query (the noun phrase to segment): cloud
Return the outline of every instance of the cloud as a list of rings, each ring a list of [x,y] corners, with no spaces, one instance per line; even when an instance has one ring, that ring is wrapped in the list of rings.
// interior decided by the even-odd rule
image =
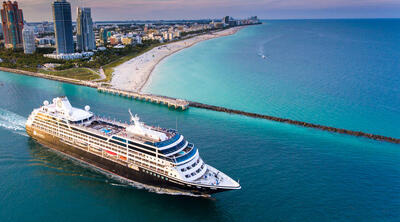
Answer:
[[[91,7],[94,20],[111,20],[142,19],[171,19],[220,17],[223,15],[232,15],[236,17],[244,17],[257,14],[263,17],[283,11],[289,11],[293,14],[287,16],[295,17],[300,14],[296,12],[312,11],[319,12],[333,10],[340,14],[340,11],[347,11],[350,9],[357,12],[362,17],[362,12],[366,10],[369,12],[365,15],[379,17],[391,17],[382,13],[382,9],[388,9],[394,14],[400,15],[400,0],[84,0],[71,0],[73,17],[75,17],[75,7],[80,6]],[[27,21],[36,21],[51,20],[51,0],[19,0],[20,7],[24,10],[24,16]],[[377,13],[374,15],[374,7]],[[323,17],[323,14],[318,15]]]

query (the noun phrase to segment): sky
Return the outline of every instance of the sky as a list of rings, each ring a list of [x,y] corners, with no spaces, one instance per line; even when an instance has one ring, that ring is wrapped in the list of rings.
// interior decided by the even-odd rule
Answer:
[[[245,18],[253,15],[257,15],[263,19],[283,19],[338,18],[400,18],[400,0],[84,0],[68,0],[72,5],[72,13],[73,19],[76,18],[76,6],[92,7],[92,16],[95,21],[126,20],[157,20],[186,19],[221,18],[222,16],[229,15],[235,18]],[[25,20],[29,22],[48,21],[52,21],[51,0],[19,0],[18,2],[24,13]]]

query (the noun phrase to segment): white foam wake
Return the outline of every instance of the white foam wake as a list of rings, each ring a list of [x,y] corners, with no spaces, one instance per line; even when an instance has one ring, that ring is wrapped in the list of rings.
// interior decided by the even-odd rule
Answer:
[[[198,197],[206,197],[203,195],[197,195],[189,193],[166,189],[151,186],[132,181],[107,172],[91,165],[83,162],[67,155],[62,155],[68,157],[69,157],[73,160],[75,160],[80,163],[84,166],[90,168],[103,174],[115,181],[117,183],[110,182],[111,185],[116,186],[129,187],[133,187],[139,189],[143,189],[160,194],[179,195],[191,196]],[[0,128],[3,128],[24,136],[28,136],[25,130],[25,124],[27,120],[26,118],[17,114],[4,109],[0,109]],[[54,152],[62,154],[57,151]]]
[[[267,59],[268,56],[265,53],[265,45],[272,41],[281,37],[281,35],[276,35],[278,36],[273,36],[264,40],[260,42],[258,46],[257,55],[261,57],[263,59]]]
[[[18,134],[26,136],[28,135],[25,132],[25,124],[27,119],[15,113],[0,108],[0,127],[5,129],[10,130]]]

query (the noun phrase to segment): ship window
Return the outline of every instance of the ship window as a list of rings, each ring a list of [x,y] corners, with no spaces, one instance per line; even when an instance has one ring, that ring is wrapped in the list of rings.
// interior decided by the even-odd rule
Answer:
[[[115,136],[113,137],[112,138],[121,142],[126,143],[126,140]]]
[[[115,144],[122,145],[120,146],[125,146],[127,145],[122,143],[112,140],[109,141]]]

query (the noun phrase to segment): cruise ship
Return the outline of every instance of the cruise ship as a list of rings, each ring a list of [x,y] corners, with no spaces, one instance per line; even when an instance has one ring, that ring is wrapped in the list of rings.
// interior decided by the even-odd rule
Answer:
[[[27,134],[44,146],[61,152],[73,158],[91,165],[104,172],[114,174],[127,180],[137,182],[155,187],[198,195],[207,195],[224,191],[241,189],[239,183],[215,168],[206,164],[200,156],[198,148],[176,130],[150,126],[142,123],[137,115],[133,116],[129,110],[131,120],[129,124],[100,117],[91,112],[89,106],[85,106],[83,109],[72,107],[67,97],[56,97],[51,102],[45,101],[41,107],[33,110],[26,123]]]

